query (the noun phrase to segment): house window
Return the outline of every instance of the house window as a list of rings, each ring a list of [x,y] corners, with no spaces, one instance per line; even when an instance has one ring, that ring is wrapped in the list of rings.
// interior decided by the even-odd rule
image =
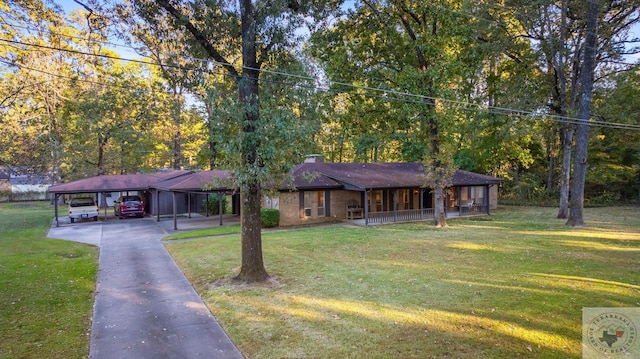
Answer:
[[[475,204],[484,204],[484,186],[473,186],[475,187],[470,187],[470,198],[473,199]]]
[[[306,191],[304,194],[304,216],[307,217],[311,217],[312,215],[312,201],[314,193],[313,191]]]
[[[378,190],[377,190],[373,192],[373,193],[375,204],[374,210],[375,212],[379,212],[383,211],[383,196],[382,191]]]
[[[316,217],[324,217],[328,215],[327,201],[328,201],[325,191],[301,191],[300,204],[301,218],[318,216]]]
[[[325,215],[325,192],[323,191],[317,191],[317,213],[318,217],[324,217]]]
[[[398,209],[401,210],[405,210],[410,209],[410,195],[411,191],[407,189],[401,189],[403,190],[399,190],[399,202]]]

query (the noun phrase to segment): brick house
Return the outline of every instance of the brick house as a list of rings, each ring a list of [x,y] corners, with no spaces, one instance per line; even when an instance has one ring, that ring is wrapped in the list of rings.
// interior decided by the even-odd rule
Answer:
[[[293,182],[291,188],[279,190],[279,198],[268,198],[268,203],[277,203],[280,211],[280,226],[287,226],[331,222],[339,220],[353,220],[366,225],[371,224],[425,220],[433,217],[433,205],[434,197],[432,191],[424,186],[426,169],[421,163],[330,163],[310,161],[297,166],[293,171]],[[445,190],[444,208],[448,217],[489,214],[491,209],[497,208],[498,186],[501,180],[494,177],[456,169],[452,181],[452,186]]]

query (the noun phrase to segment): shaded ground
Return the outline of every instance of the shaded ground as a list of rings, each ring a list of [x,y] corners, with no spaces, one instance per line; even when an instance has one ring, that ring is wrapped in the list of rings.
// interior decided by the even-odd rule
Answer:
[[[90,358],[239,358],[243,357],[224,332],[165,249],[159,239],[171,232],[166,229],[167,221],[157,222],[152,218],[120,220],[51,228],[49,237],[73,240],[100,246],[99,269],[91,335]],[[211,225],[210,218],[201,221],[193,220],[184,227],[193,227],[199,225]],[[183,219],[180,223],[188,223],[190,219]]]

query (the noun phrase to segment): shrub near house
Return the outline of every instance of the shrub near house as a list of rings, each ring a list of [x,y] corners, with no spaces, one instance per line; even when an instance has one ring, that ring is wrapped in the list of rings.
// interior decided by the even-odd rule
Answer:
[[[265,208],[261,208],[261,223],[263,228],[271,228],[279,226],[280,218],[280,214],[279,210],[275,209]]]

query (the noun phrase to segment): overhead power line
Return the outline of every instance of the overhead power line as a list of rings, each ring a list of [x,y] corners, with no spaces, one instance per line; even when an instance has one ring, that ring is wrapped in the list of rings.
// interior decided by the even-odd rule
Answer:
[[[312,81],[313,85],[306,85],[283,81],[259,79],[254,80],[263,81],[327,92],[342,93],[358,96],[381,99],[394,102],[401,102],[419,105],[439,105],[445,108],[457,109],[466,111],[481,112],[503,115],[509,115],[540,120],[550,120],[561,123],[576,124],[584,124],[585,120],[569,117],[542,113],[538,111],[525,110],[503,107],[481,105],[463,101],[447,99],[403,92],[394,90],[377,88],[327,80],[328,86],[316,85],[321,82],[317,78],[264,69],[245,68],[263,73],[267,73],[301,80]],[[190,60],[203,63],[205,68],[189,67],[139,59],[130,59],[112,55],[91,53],[73,49],[68,49],[45,45],[29,43],[15,40],[0,39],[0,41],[12,44],[65,52],[81,55],[143,64],[153,66],[162,66],[166,68],[172,68],[177,70],[219,74],[228,77],[236,78],[223,69],[213,70],[209,68],[209,64],[222,66],[227,65],[213,60],[184,57]],[[591,120],[587,123],[592,126],[631,130],[640,130],[640,125],[629,124],[595,120]],[[341,87],[351,89],[351,91],[337,89],[331,87]],[[367,91],[370,93],[355,92],[359,91]],[[23,66],[18,64],[12,64],[18,66]]]

